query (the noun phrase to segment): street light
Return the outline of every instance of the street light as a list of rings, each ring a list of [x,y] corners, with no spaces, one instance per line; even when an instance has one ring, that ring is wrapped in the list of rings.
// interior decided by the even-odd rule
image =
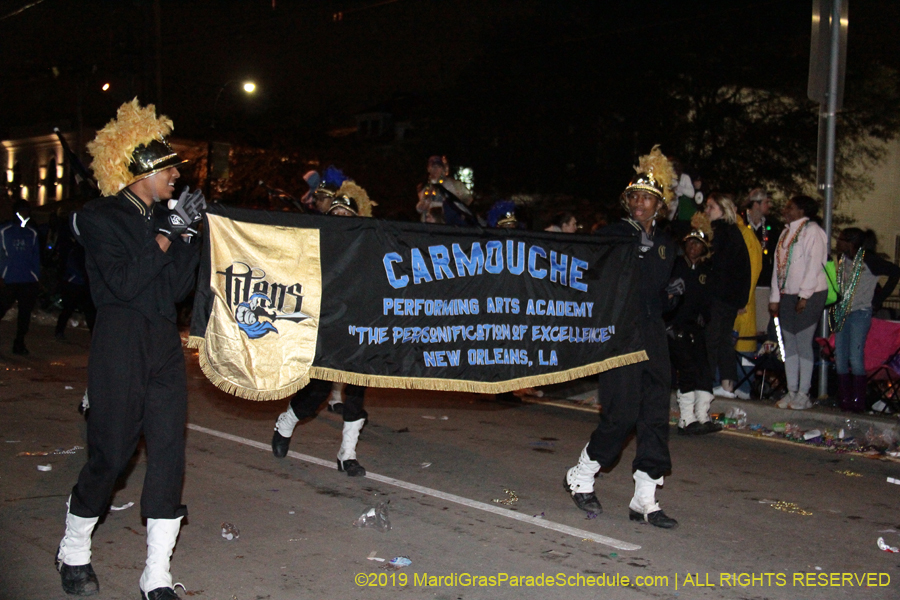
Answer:
[[[219,89],[216,95],[212,111],[212,115],[210,128],[214,130],[216,121],[217,107],[223,92],[230,85],[237,82],[237,80],[233,79],[225,82]],[[242,88],[245,93],[250,94],[254,94],[256,90],[256,84],[251,81],[242,82]]]
[[[207,157],[206,198],[211,199],[211,184],[213,176],[213,148],[212,131],[216,126],[216,122],[217,108],[221,97],[226,88],[230,85],[239,82],[235,78],[225,82],[218,90],[213,105],[210,126],[210,137],[208,142]],[[251,95],[255,93],[257,85],[251,81],[244,81],[241,85],[242,89],[246,94]]]

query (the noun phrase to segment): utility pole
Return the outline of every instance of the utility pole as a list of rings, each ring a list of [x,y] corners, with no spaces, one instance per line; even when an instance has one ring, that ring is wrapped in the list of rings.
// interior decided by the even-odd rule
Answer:
[[[820,103],[817,172],[817,187],[824,197],[824,227],[830,255],[833,218],[834,196],[834,167],[836,148],[836,115],[842,106],[845,73],[848,21],[848,0],[813,0],[810,64],[808,87],[808,97]],[[827,366],[822,362],[819,372],[819,397],[827,397]],[[823,315],[820,330],[821,337],[828,338],[828,314],[826,310]]]

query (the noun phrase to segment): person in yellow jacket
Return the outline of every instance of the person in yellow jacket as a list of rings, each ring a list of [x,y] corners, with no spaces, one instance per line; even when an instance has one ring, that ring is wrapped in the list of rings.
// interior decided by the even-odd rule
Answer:
[[[761,244],[751,228],[747,227],[741,216],[737,215],[736,222],[741,232],[749,254],[751,271],[751,285],[747,305],[739,311],[734,323],[734,330],[738,332],[739,337],[735,347],[736,351],[740,353],[755,353],[758,348],[757,340],[755,288],[763,266],[763,254]],[[736,388],[735,393],[741,394]]]

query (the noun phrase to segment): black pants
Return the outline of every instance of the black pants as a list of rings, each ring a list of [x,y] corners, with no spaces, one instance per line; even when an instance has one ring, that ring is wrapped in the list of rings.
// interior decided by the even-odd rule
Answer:
[[[87,518],[105,514],[117,479],[127,467],[143,434],[146,446],[147,464],[141,499],[141,514],[143,518],[171,519],[186,515],[188,510],[181,502],[185,460],[185,431],[187,396],[185,366],[181,340],[175,324],[161,318],[151,321],[138,312],[118,307],[105,306],[100,308],[92,338],[88,374],[90,409],[87,425],[88,459],[73,490],[70,513]]]
[[[710,320],[706,327],[707,353],[711,377],[715,377],[717,369],[721,380],[729,380],[733,382],[737,379],[737,357],[735,349],[734,324],[739,309],[732,307],[714,299],[711,304],[710,313]]]
[[[600,374],[598,396],[601,407],[600,423],[592,435],[587,448],[587,455],[602,466],[610,466],[618,460],[625,442],[632,431],[636,430],[637,450],[632,469],[644,471],[654,480],[672,470],[668,444],[671,372],[664,324],[660,321],[640,322],[636,325],[641,329],[648,361],[612,369]]]
[[[80,310],[85,316],[89,330],[93,330],[94,325],[96,318],[96,310],[93,304],[90,294],[89,286],[85,284],[77,284],[69,282],[63,282],[60,286],[60,290],[62,309],[56,324],[55,333],[58,336],[64,333],[68,321],[76,309]]]
[[[699,390],[711,392],[712,388],[712,376],[710,372],[704,330],[698,326],[676,327],[668,332],[668,346],[672,366],[676,374],[677,389],[684,393]]]
[[[332,388],[332,382],[318,379],[311,379],[308,385],[297,392],[290,402],[290,406],[297,418],[302,420],[316,416],[318,409],[324,401],[328,399]],[[363,404],[365,388],[360,386],[352,385],[347,385],[344,392],[345,396],[342,416],[345,423],[367,418],[367,413],[363,408]]]
[[[23,345],[25,336],[28,332],[30,325],[31,315],[36,303],[40,287],[38,282],[30,283],[7,283],[0,286],[0,321],[14,304],[18,303],[18,312],[16,334],[14,346]]]

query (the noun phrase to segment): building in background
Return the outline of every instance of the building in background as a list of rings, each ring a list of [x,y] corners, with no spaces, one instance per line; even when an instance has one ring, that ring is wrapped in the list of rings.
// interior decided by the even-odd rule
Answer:
[[[874,184],[872,192],[862,199],[842,202],[839,207],[840,213],[853,219],[855,226],[872,229],[878,237],[878,251],[886,254],[893,262],[900,264],[900,190],[900,138],[887,143],[887,152],[883,160],[873,168],[869,174]]]

